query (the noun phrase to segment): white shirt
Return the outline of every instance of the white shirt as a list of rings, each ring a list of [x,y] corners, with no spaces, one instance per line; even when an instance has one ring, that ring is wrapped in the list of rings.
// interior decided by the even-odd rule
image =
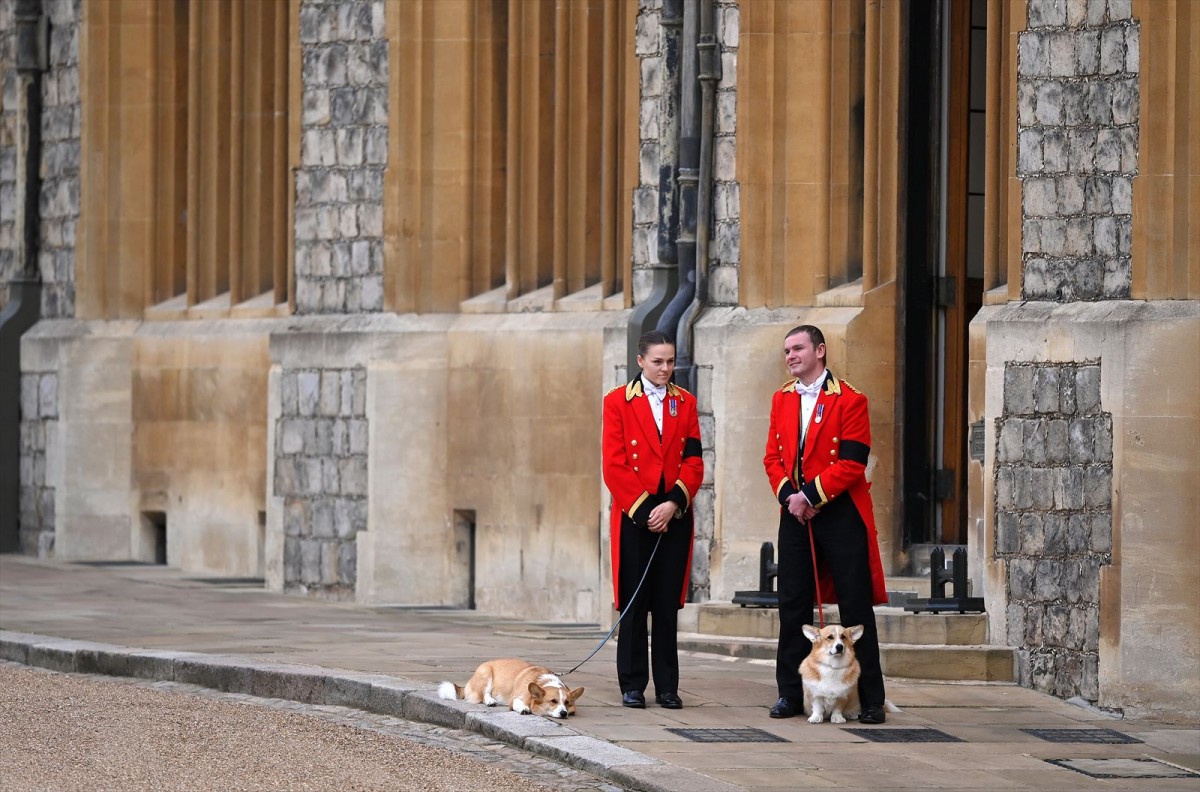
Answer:
[[[807,435],[808,426],[824,383],[826,372],[823,371],[813,384],[805,385],[797,379],[795,389],[800,395],[800,425],[803,429],[797,454],[802,457]],[[807,498],[801,491],[800,496],[807,502]]]
[[[663,423],[663,405],[666,395],[666,386],[657,386],[651,383],[643,374],[641,378],[643,386],[643,389],[648,399],[657,428],[661,438]]]
[[[801,444],[797,454],[803,455],[803,448],[807,435],[809,424],[825,379],[824,370],[814,383],[806,385],[797,380],[795,389],[800,395],[800,425],[802,427]]]

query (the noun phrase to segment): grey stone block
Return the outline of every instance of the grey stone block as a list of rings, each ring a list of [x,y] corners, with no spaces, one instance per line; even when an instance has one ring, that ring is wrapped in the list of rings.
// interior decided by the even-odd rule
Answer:
[[[1106,173],[1117,172],[1121,170],[1121,140],[1119,130],[1111,128],[1100,128],[1097,133],[1096,155],[1095,159],[1097,171]]]
[[[377,675],[338,674],[332,672],[324,677],[324,684],[323,703],[327,705],[342,706],[371,711],[370,700],[373,683],[377,681],[382,682],[383,678]]]
[[[1004,410],[1006,415],[1026,415],[1033,413],[1033,394],[1034,370],[1033,366],[1015,365],[1006,365],[1004,375]]]
[[[1024,213],[1026,217],[1048,217],[1057,215],[1057,189],[1056,180],[1052,178],[1032,178],[1024,180],[1022,194]]]
[[[1140,26],[1127,27],[1125,40],[1126,48],[1126,58],[1124,66],[1125,71],[1132,74],[1138,74],[1140,71]]]
[[[565,723],[536,715],[521,715],[503,707],[484,708],[480,706],[473,706],[465,715],[466,728],[496,740],[523,747],[527,737],[558,737],[578,734],[573,730],[566,727]]]
[[[337,582],[348,587],[355,587],[357,578],[357,545],[355,540],[341,541],[338,545],[338,561]]]
[[[527,749],[588,772],[605,775],[612,767],[659,764],[659,760],[611,743],[587,736],[576,735],[559,737],[530,737],[524,742]]]
[[[1095,170],[1096,129],[1092,128],[1073,128],[1068,131],[1068,168],[1072,173],[1081,174],[1089,174]]]
[[[1037,95],[1035,116],[1038,124],[1050,126],[1058,125],[1063,123],[1063,84],[1055,80],[1048,80],[1038,83],[1036,90]]]
[[[996,517],[996,553],[1007,554],[1019,552],[1021,535],[1019,525],[1019,518],[1016,513],[1006,510],[997,510]]]
[[[1101,33],[1100,64],[1100,74],[1109,75],[1120,73],[1123,69],[1125,60],[1124,41],[1124,28],[1117,26],[1105,28]]]
[[[1043,419],[1036,419],[1023,421],[1023,427],[1020,454],[1018,458],[1029,464],[1040,465],[1046,463],[1046,430]]]
[[[1046,513],[1042,523],[1043,535],[1043,553],[1048,556],[1060,556],[1066,554],[1067,548],[1067,518],[1062,514],[1055,512]]]
[[[1085,195],[1085,179],[1079,176],[1072,175],[1060,177],[1056,180],[1057,213],[1063,215],[1072,215],[1081,213],[1084,207]]]
[[[1103,294],[1110,299],[1128,299],[1131,295],[1131,287],[1132,271],[1130,258],[1110,259],[1103,262]]]
[[[1069,611],[1066,607],[1056,604],[1046,607],[1043,635],[1045,644],[1051,646],[1065,646],[1068,634],[1070,617]]]
[[[336,586],[339,580],[338,573],[338,565],[339,557],[337,541],[331,541],[321,543],[320,574],[320,582],[322,586]]]
[[[1074,38],[1073,34],[1064,31],[1051,33],[1048,38],[1049,72],[1052,77],[1067,77],[1074,76],[1076,72]]]
[[[299,540],[300,552],[300,581],[306,585],[312,585],[319,584],[321,580],[321,542],[313,539],[303,538]]]
[[[367,701],[367,707],[370,711],[395,717],[410,717],[404,710],[404,700],[418,689],[415,685],[391,678],[382,678],[372,681],[370,694]]]
[[[459,729],[465,728],[467,711],[474,706],[461,701],[441,700],[434,691],[414,691],[405,695],[402,702],[402,717],[409,719]]]
[[[1089,545],[1089,537],[1091,524],[1090,515],[1077,513],[1069,515],[1067,519],[1066,552],[1071,555],[1078,555],[1084,552]]]
[[[1077,412],[1082,415],[1091,414],[1099,411],[1100,405],[1100,367],[1092,365],[1078,367],[1075,374],[1076,386]]]
[[[1044,533],[1042,515],[1035,512],[1025,512],[1018,517],[1018,528],[1020,535],[1020,553],[1027,555],[1036,556],[1042,554],[1044,546]]]
[[[1085,30],[1077,32],[1074,37],[1077,72],[1079,76],[1089,76],[1094,75],[1099,71],[1100,55],[1100,32],[1095,30]]]
[[[1045,434],[1045,463],[1052,465],[1064,464],[1069,458],[1068,433],[1068,423],[1062,419],[1050,419],[1044,422]],[[1069,376],[1060,378],[1060,384],[1065,385],[1069,383],[1073,385],[1074,378],[1073,373]],[[1062,401],[1066,390],[1065,386],[1060,393],[1060,409],[1062,409]],[[1073,401],[1073,387],[1069,392]]]
[[[1068,171],[1070,162],[1070,147],[1066,131],[1060,128],[1048,128],[1043,133],[1043,146],[1042,150],[1043,158],[1042,169],[1048,173],[1064,173]]]
[[[1090,514],[1089,549],[1094,553],[1105,555],[1112,553],[1112,517],[1111,512],[1106,511]]]
[[[1107,0],[1088,0],[1087,15],[1087,24],[1094,27],[1102,25],[1106,21],[1107,15]]]
[[[1078,509],[1083,507],[1083,478],[1082,469],[1078,467],[1055,468],[1055,493],[1053,503],[1053,509]]]
[[[1132,78],[1115,82],[1112,87],[1112,122],[1119,125],[1135,123],[1138,121],[1140,106],[1140,97],[1137,77]]]
[[[0,659],[6,660],[23,664],[28,664],[28,651],[34,636],[26,636],[22,634],[5,631],[0,631]]]
[[[1046,36],[1041,32],[1031,30],[1018,33],[1018,75],[1023,78],[1044,77],[1049,74],[1049,55]]]
[[[1090,418],[1080,417],[1070,420],[1068,428],[1069,438],[1069,461],[1075,464],[1086,464],[1094,461],[1094,427]]]
[[[1036,562],[1033,583],[1033,591],[1034,599],[1041,602],[1050,602],[1056,600],[1060,594],[1059,587],[1059,579],[1061,575],[1062,562],[1055,560],[1042,560]]]
[[[1034,410],[1040,414],[1050,414],[1059,412],[1060,384],[1060,375],[1059,368],[1054,366],[1036,366],[1034,370],[1034,380],[1033,384],[1034,396]],[[1027,432],[1027,438],[1031,437]]]
[[[126,673],[122,675],[145,679],[164,680],[175,680],[175,663],[180,660],[195,657],[194,653],[186,652],[157,651],[149,650],[133,650],[127,653],[122,662]]]
[[[1111,508],[1112,500],[1112,471],[1110,465],[1092,465],[1084,469],[1084,499],[1085,507],[1106,509]]]
[[[259,667],[253,668],[251,694],[259,697],[274,698],[313,704],[323,704],[325,697],[325,678],[323,674],[305,669],[285,667]]]
[[[607,773],[607,777],[614,782],[628,789],[649,790],[656,792],[735,792],[744,788],[709,776],[684,770],[672,765],[663,763],[623,765],[611,767]]]
[[[31,666],[66,672],[75,672],[75,657],[77,649],[75,642],[64,641],[51,639],[44,639],[29,646],[26,655],[26,663]]]
[[[234,693],[252,693],[253,672],[248,666],[231,660],[227,661],[216,658],[206,658],[202,656],[197,659],[179,659],[174,664],[174,681]]]

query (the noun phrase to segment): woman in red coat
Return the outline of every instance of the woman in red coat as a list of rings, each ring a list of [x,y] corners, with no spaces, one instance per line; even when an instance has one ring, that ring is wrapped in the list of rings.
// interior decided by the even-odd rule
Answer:
[[[605,396],[603,406],[603,478],[612,495],[611,548],[616,609],[623,613],[617,648],[617,672],[625,707],[645,707],[644,691],[649,681],[647,613],[653,617],[652,669],[657,704],[674,710],[683,707],[678,694],[679,671],[676,638],[677,613],[687,596],[693,538],[692,500],[704,477],[696,397],[671,382],[675,364],[675,344],[663,333],[654,330],[641,336],[637,361],[642,372],[627,385],[615,388]],[[632,597],[653,552],[653,560],[637,598]]]

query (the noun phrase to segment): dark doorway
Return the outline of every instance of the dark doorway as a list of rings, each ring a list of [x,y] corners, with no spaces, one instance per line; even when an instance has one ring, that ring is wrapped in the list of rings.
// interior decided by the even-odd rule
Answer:
[[[906,4],[907,41],[905,262],[901,278],[900,315],[902,374],[900,505],[905,548],[923,544],[966,544],[967,394],[968,324],[982,304],[982,248],[984,129],[986,49],[986,0],[940,0]]]

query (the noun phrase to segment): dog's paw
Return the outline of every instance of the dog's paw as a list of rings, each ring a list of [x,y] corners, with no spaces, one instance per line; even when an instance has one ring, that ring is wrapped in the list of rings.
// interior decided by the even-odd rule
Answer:
[[[808,722],[812,724],[818,724],[822,722],[823,718],[820,713],[815,712],[808,717]]]
[[[842,724],[846,723],[846,719],[841,713],[836,713],[831,716],[831,723],[838,724]]]

